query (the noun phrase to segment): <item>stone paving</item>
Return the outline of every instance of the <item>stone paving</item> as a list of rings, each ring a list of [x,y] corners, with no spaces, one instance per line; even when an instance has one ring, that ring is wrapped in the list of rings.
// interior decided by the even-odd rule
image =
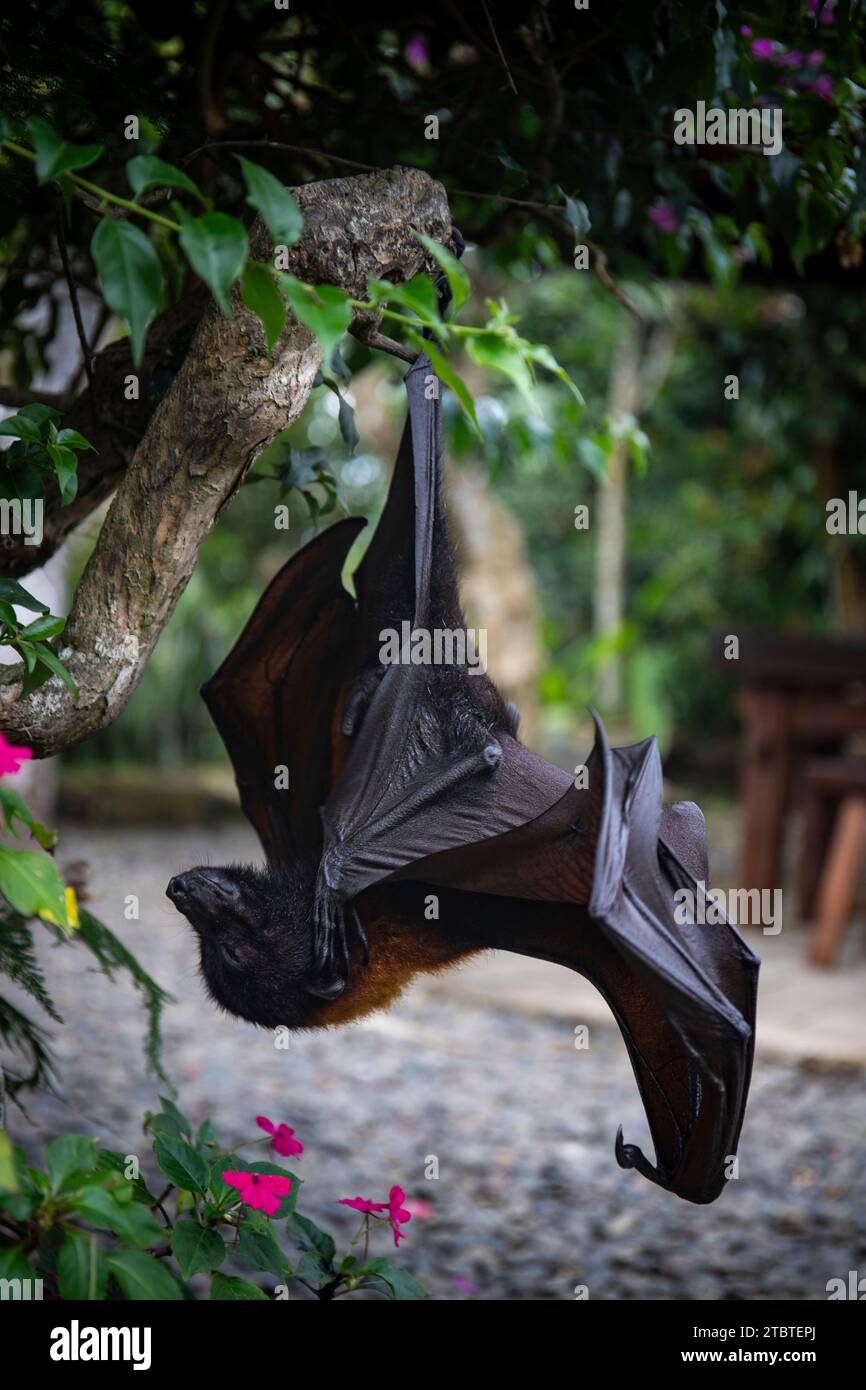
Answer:
[[[63,830],[61,860],[85,857],[94,865],[92,905],[178,1001],[165,1012],[165,1057],[182,1105],[195,1121],[211,1115],[222,1137],[252,1136],[258,1112],[292,1124],[307,1147],[297,1169],[306,1180],[301,1209],[349,1238],[355,1221],[335,1199],[359,1193],[377,1198],[398,1180],[425,1211],[410,1222],[400,1261],[440,1299],[571,1299],[578,1284],[600,1299],[821,1299],[828,1279],[866,1271],[866,1093],[862,1071],[862,1006],[848,998],[863,961],[812,984],[827,994],[819,1009],[797,973],[794,949],[786,947],[788,986],[777,968],[783,953],[757,945],[767,964],[766,1022],[778,1021],[780,1032],[759,1057],[740,1152],[740,1176],[712,1207],[692,1207],[617,1166],[612,1152],[616,1127],[646,1148],[646,1124],[623,1046],[602,1005],[592,1016],[577,976],[517,957],[498,957],[414,988],[391,1012],[342,1030],[298,1035],[286,1052],[274,1050],[271,1035],[218,1014],[203,996],[190,932],[163,895],[169,875],[195,863],[258,857],[250,831],[234,823],[212,829]],[[31,1148],[63,1129],[91,1133],[125,1152],[141,1152],[140,1116],[159,1090],[142,1064],[144,1016],[129,985],[104,981],[81,950],[61,948],[41,952],[66,1027],[53,1029],[63,1074],[58,1096],[40,1095],[28,1101],[29,1120],[10,1112],[12,1134]],[[815,1038],[832,1031],[834,996],[836,1032],[856,1036],[844,1056],[824,1057]],[[140,898],[140,921],[123,921],[123,900],[131,892]],[[573,1027],[590,1022],[589,1050],[574,1050]],[[785,1000],[794,981],[801,997],[786,1019]],[[438,1159],[439,1179],[425,1178],[431,1155]],[[393,1253],[382,1230],[377,1253]]]

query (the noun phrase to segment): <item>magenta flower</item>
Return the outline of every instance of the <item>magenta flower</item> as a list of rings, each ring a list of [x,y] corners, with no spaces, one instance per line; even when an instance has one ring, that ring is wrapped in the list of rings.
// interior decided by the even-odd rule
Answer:
[[[472,1281],[467,1276],[460,1274],[452,1276],[451,1282],[457,1291],[466,1297],[473,1297],[477,1291],[476,1287]]]
[[[822,4],[822,0],[807,0],[807,7],[810,13],[817,16],[820,23],[827,25],[834,23],[833,6],[831,0]]]
[[[775,45],[773,41],[769,39],[756,39],[751,45],[751,51],[754,57],[765,60],[772,60],[775,54]]]
[[[357,1196],[355,1198],[347,1199],[338,1199],[340,1204],[344,1204],[351,1208],[364,1214],[382,1212],[388,1209],[388,1203],[376,1203],[368,1199]]]
[[[15,746],[8,742],[2,732],[0,732],[0,777],[20,772],[20,763],[32,759],[32,749],[22,746]]]
[[[740,28],[740,32],[742,36],[747,37],[752,37],[752,30],[748,25],[744,24]]]
[[[292,1184],[289,1178],[268,1174],[240,1171],[224,1171],[222,1175],[223,1180],[229,1185],[237,1189],[243,1202],[255,1210],[262,1210],[269,1216],[274,1215],[279,1208],[281,1199],[290,1193]]]
[[[429,52],[427,38],[422,34],[416,34],[409,41],[406,46],[405,52],[407,60],[412,67],[420,71],[426,70],[429,65]]]
[[[406,1199],[405,1193],[401,1187],[395,1185],[390,1189],[388,1207],[390,1222],[394,1236],[395,1247],[399,1247],[400,1240],[406,1238],[404,1233],[398,1228],[412,1219],[412,1214],[403,1205]]]
[[[264,1116],[257,1116],[256,1121],[258,1126],[273,1136],[272,1145],[275,1152],[281,1156],[288,1157],[302,1154],[304,1145],[294,1138],[294,1130],[282,1122],[276,1127],[271,1120]]]
[[[806,60],[809,66],[816,68],[820,67],[824,60],[825,56],[824,52],[820,50],[814,50],[809,53]]]
[[[780,54],[776,60],[781,67],[797,68],[802,65],[803,56],[798,50],[793,50],[789,52]]]
[[[678,222],[673,207],[668,203],[658,202],[647,210],[647,216],[656,228],[663,233],[671,233],[677,230]]]
[[[832,78],[826,74],[822,74],[810,85],[810,89],[816,93],[822,100],[832,103],[834,99],[833,85]]]

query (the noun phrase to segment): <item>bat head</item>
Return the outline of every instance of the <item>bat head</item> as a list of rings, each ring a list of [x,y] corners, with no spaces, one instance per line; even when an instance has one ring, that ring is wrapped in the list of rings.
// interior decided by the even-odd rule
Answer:
[[[300,868],[258,868],[250,866],[198,867],[171,878],[166,895],[189,921],[198,939],[202,976],[213,1001],[229,1012],[261,1026],[306,1027],[315,1023],[323,1001],[315,993],[312,934],[313,869],[307,874]]]

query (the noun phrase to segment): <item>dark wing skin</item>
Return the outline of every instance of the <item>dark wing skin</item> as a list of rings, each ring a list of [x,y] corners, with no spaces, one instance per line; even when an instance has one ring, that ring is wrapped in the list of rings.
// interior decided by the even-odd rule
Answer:
[[[569,790],[541,816],[509,834],[432,858],[414,867],[413,875],[431,884],[508,899],[487,908],[499,920],[492,944],[569,966],[588,978],[606,998],[624,1037],[646,1111],[656,1153],[655,1164],[617,1135],[616,1154],[621,1167],[636,1167],[646,1178],[696,1203],[712,1202],[725,1187],[727,1162],[736,1154],[751,1074],[759,961],[728,921],[691,925],[676,893],[686,889],[698,903],[706,890],[708,875],[703,815],[692,802],[663,807],[661,768],[655,739],[628,748],[611,750],[598,720],[596,745],[587,764],[589,787]]]
[[[375,900],[378,920],[387,922],[390,891],[397,928],[424,933],[423,916],[406,915],[404,889],[417,884],[441,886],[460,941],[505,948],[564,964],[587,976],[607,999],[624,1036],[650,1123],[656,1162],[617,1136],[617,1160],[692,1202],[711,1202],[725,1185],[725,1163],[736,1151],[751,1071],[758,962],[730,925],[692,926],[677,921],[675,892],[707,884],[703,819],[695,806],[661,807],[661,775],[655,742],[610,751],[600,725],[586,789],[518,743],[508,709],[486,675],[437,671],[427,666],[378,664],[382,631],[408,621],[421,628],[463,628],[440,494],[439,402],[426,399],[431,367],[422,357],[406,377],[410,414],[383,516],[355,578],[357,608],[342,587],[340,571],[360,523],[343,521],[303,549],[275,579],[231,655],[204,692],[235,765],[243,804],[273,863],[308,856],[318,865],[314,904],[316,938],[324,965],[349,969],[343,911]],[[274,769],[284,763],[291,769],[291,791],[274,789]]]
[[[212,679],[201,688],[203,696],[232,760],[244,811],[260,837],[269,862],[279,865],[301,859],[318,861],[322,851],[319,813],[334,780],[334,745],[342,700],[351,674],[346,661],[354,639],[355,605],[342,584],[341,573],[348,551],[365,524],[361,519],[348,519],[328,529],[300,551],[276,576],[257,606],[236,645]],[[276,768],[289,768],[289,790],[276,788]]]

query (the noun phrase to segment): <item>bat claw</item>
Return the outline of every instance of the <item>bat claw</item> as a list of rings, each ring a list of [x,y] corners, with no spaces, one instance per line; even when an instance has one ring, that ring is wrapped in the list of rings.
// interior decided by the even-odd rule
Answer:
[[[359,913],[354,904],[344,905],[329,892],[317,892],[314,905],[313,982],[309,988],[311,993],[326,999],[337,998],[345,990],[350,972],[349,923],[355,929],[361,949],[362,963],[367,966],[370,960],[369,942]]]

